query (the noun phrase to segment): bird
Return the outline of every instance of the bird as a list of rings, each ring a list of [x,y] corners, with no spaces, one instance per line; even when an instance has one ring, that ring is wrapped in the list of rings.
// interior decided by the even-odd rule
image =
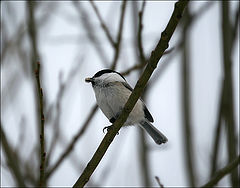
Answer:
[[[121,113],[127,101],[133,90],[131,86],[127,82],[125,78],[118,72],[110,69],[104,69],[97,72],[93,77],[87,78],[84,80],[88,83],[91,83],[93,88],[98,106],[111,123],[113,124]],[[152,116],[144,103],[142,99],[138,99],[138,100],[123,126],[138,125],[146,131],[158,145],[165,143],[168,141],[167,137],[156,128],[152,124],[154,121]],[[106,128],[108,129],[112,126],[104,127],[103,131]]]

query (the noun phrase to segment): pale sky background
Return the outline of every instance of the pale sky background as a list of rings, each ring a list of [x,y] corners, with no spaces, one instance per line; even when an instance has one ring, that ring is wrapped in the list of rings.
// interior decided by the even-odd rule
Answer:
[[[57,6],[51,13],[50,20],[38,30],[39,38],[39,49],[42,65],[44,96],[48,104],[54,104],[59,87],[59,73],[63,73],[63,81],[65,81],[72,67],[80,64],[78,72],[69,85],[62,103],[62,112],[60,120],[60,129],[65,139],[65,143],[59,143],[50,164],[53,164],[82,125],[95,102],[95,97],[91,85],[84,82],[85,77],[93,76],[99,70],[109,67],[113,57],[113,52],[109,43],[90,4],[86,1],[80,4],[88,13],[90,21],[99,39],[99,43],[105,54],[108,62],[103,62],[87,37],[83,24],[79,20],[79,16],[71,2],[52,2]],[[197,185],[202,185],[208,180],[210,165],[209,161],[212,148],[213,133],[216,123],[216,118],[222,74],[221,27],[221,4],[218,0],[192,25],[190,35],[190,48],[192,113],[192,124],[197,174]],[[148,144],[153,147],[150,156],[151,181],[152,185],[157,186],[154,176],[158,176],[164,186],[188,186],[185,170],[182,135],[180,68],[181,56],[179,52],[174,51],[168,56],[174,56],[167,68],[158,80],[148,92],[145,101],[154,119],[154,125],[168,137],[169,142],[165,145],[157,146],[148,136]],[[21,151],[21,158],[35,161],[29,157],[33,147],[38,141],[38,137],[35,124],[35,111],[33,90],[30,77],[25,77],[19,57],[14,54],[2,61],[1,74],[1,91],[2,95],[1,104],[2,108],[1,119],[4,129],[13,146],[17,146],[22,128],[25,132],[25,139]],[[115,139],[91,178],[93,183],[103,186],[138,186],[142,185],[141,175],[139,169],[138,144],[138,129],[133,127],[121,129],[120,134]],[[64,162],[49,181],[49,186],[72,186],[75,182],[90,159],[104,136],[102,132],[103,127],[110,124],[106,118],[99,109],[85,133],[76,145],[73,153]],[[172,13],[174,6],[174,1],[154,2],[146,2],[144,17],[143,41],[144,51],[148,54],[154,48]],[[127,2],[123,39],[123,45],[116,71],[123,71],[136,63],[135,54],[133,49],[132,12],[131,2]],[[26,3],[17,1],[1,3],[2,19],[8,20],[8,14],[14,14],[15,21],[10,18],[6,26],[8,37],[14,36],[19,23],[26,22]],[[114,36],[117,31],[120,11],[121,2],[96,2],[98,9]],[[237,132],[239,130],[239,43],[235,44],[233,58],[234,102],[236,111]],[[1,186],[13,186],[14,184],[11,174],[6,169],[1,167]],[[139,76],[137,70],[126,77],[127,80],[133,88]],[[179,27],[171,38],[170,47],[174,47],[178,43],[181,30]],[[190,11],[195,12],[207,2],[201,1],[195,1],[190,4]],[[226,147],[224,142],[221,146],[221,161],[220,166],[226,166]],[[36,14],[37,19],[48,11],[45,6],[41,5]],[[14,74],[17,78],[16,84],[11,86],[6,85]],[[51,128],[46,124],[46,133],[47,139],[51,139]],[[235,11],[240,4],[235,0],[231,5],[231,9]],[[225,177],[218,185],[228,185],[228,177]],[[16,87],[16,92],[8,95],[8,90],[12,87]],[[29,43],[25,42],[23,47],[29,54]],[[105,169],[109,169],[109,174],[106,178],[102,176]],[[158,70],[167,58],[163,57],[159,63]],[[20,124],[22,117],[25,117],[25,126]],[[4,32],[1,36],[4,40]],[[71,160],[73,156],[75,163]]]

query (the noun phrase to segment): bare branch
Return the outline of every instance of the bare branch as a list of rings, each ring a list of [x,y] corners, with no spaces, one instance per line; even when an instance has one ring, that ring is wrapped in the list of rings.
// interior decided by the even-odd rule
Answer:
[[[123,28],[125,15],[126,5],[127,1],[125,0],[122,3],[121,14],[119,23],[119,27],[118,32],[117,39],[114,46],[115,48],[115,52],[113,60],[111,67],[111,69],[115,69],[116,67],[117,62],[119,55],[120,51],[120,47],[121,43],[122,35]]]
[[[46,158],[46,165],[47,165],[52,154],[56,146],[56,144],[59,138],[61,133],[60,130],[60,119],[62,112],[62,108],[61,103],[63,99],[64,95],[71,84],[73,79],[76,75],[78,73],[80,64],[76,64],[76,65],[72,67],[65,82],[62,81],[62,73],[59,74],[59,91],[57,95],[55,107],[56,109],[56,116],[54,120],[53,125],[54,132],[53,139],[50,145],[47,157]],[[82,62],[83,60],[79,61]]]
[[[99,41],[97,37],[94,34],[95,29],[93,27],[89,20],[89,16],[87,12],[84,10],[82,2],[76,1],[72,1],[74,6],[76,10],[79,15],[79,19],[83,24],[84,27],[83,27],[86,31],[88,39],[89,38],[92,43],[95,50],[101,59],[103,64],[106,66],[108,61],[105,52],[99,45]]]
[[[188,36],[189,36],[189,26],[190,26],[189,22],[191,19],[191,15],[190,15],[188,7],[187,6],[185,13],[185,15],[183,25],[183,30],[181,38],[182,38],[182,55],[181,76],[181,85],[182,87],[181,92],[182,101],[181,99],[182,105],[181,103],[182,109],[181,111],[182,115],[182,127],[183,141],[183,145],[185,157],[185,163],[187,170],[187,174],[189,182],[192,188],[196,186],[196,173],[194,157],[194,138],[192,129],[191,108],[191,98],[190,91],[191,93],[190,74],[190,64],[191,66],[189,59],[189,49],[191,49]]]
[[[214,3],[215,2],[208,2],[200,8],[197,12],[192,15],[189,21],[189,25],[195,21],[200,18],[201,15],[211,8]],[[146,59],[144,63],[142,64],[136,64],[126,70],[121,73],[123,75],[127,75],[132,72],[132,71],[141,69],[146,65],[148,60]],[[174,50],[179,50],[179,47],[180,49],[182,45],[180,42],[180,44],[176,46],[178,47],[169,48],[171,49],[165,51],[163,55],[165,55],[169,54]],[[163,72],[164,69],[165,71],[165,68],[163,68],[159,70],[161,71],[159,72]],[[143,3],[142,6],[142,10],[143,10],[145,5]],[[169,64],[164,63],[167,65]],[[144,54],[143,52],[142,54]]]
[[[238,5],[238,8],[235,14],[235,18],[232,28],[232,38],[231,45],[232,43],[231,48],[230,52],[231,51],[233,50],[234,42],[237,40],[235,40],[237,36],[237,31],[239,27],[239,9],[240,9]]]
[[[89,124],[96,112],[98,107],[96,106],[98,105],[94,105],[94,106],[90,112],[86,120],[81,128],[77,134],[76,134],[71,142],[66,149],[62,154],[57,161],[46,173],[46,178],[49,178],[53,173],[59,166],[63,161],[69,155],[73,149],[75,145],[75,144],[81,136],[85,131]]]
[[[25,187],[25,184],[24,179],[22,175],[20,170],[21,168],[19,167],[18,160],[16,160],[16,156],[14,156],[13,151],[6,137],[4,130],[2,128],[2,124],[0,125],[1,137],[1,144],[5,153],[7,161],[7,163],[9,166],[17,182],[17,185],[21,187]]]
[[[45,120],[44,113],[43,94],[40,78],[40,62],[38,61],[39,57],[37,46],[37,36],[34,11],[35,11],[35,2],[30,1],[28,2],[29,20],[29,34],[33,51],[32,60],[32,66],[34,70],[35,74],[36,82],[37,96],[38,104],[38,112],[39,126],[40,132],[39,130],[40,136],[40,170],[39,185],[41,186],[45,185],[45,154],[46,156],[45,149],[45,142],[44,144],[45,136],[44,124]]]
[[[214,177],[205,184],[206,185],[200,186],[203,188],[208,187],[212,187],[218,183],[223,177],[229,173],[231,173],[240,163],[240,156],[237,157],[226,166],[218,171],[219,172],[216,172]],[[238,184],[239,186],[239,183]]]
[[[108,39],[112,46],[113,47],[115,47],[115,43],[108,29],[101,16],[98,9],[97,8],[93,0],[90,0],[90,4],[91,4],[100,22],[101,26],[105,33]]]
[[[145,8],[145,6],[146,2],[144,1],[143,0],[141,11],[139,13],[139,20],[138,35],[138,48],[141,62],[139,63],[141,64],[145,64],[146,58],[145,58],[143,46],[142,42],[142,38],[143,22],[143,16]]]
[[[222,88],[220,92],[221,92],[220,100],[220,104],[218,108],[217,117],[217,122],[216,127],[214,133],[215,134],[214,138],[214,142],[212,152],[213,152],[211,160],[211,164],[210,177],[212,177],[216,171],[217,170],[218,154],[219,149],[220,137],[222,131],[223,125],[222,121],[223,113],[222,108],[223,110],[223,97],[224,85],[222,82]]]
[[[88,181],[94,171],[97,167],[108,148],[112,142],[114,138],[124,123],[127,119],[129,114],[133,108],[139,98],[152,74],[156,67],[165,50],[168,48],[169,42],[174,32],[179,21],[182,16],[183,11],[189,1],[180,1],[175,4],[175,9],[165,30],[162,32],[161,37],[156,47],[152,52],[148,65],[139,79],[133,91],[123,109],[121,114],[114,123],[111,130],[108,131],[92,158],[86,167],[81,175],[73,186],[74,187],[83,187]]]
[[[136,64],[126,70],[120,73],[124,76],[130,74],[131,72],[137,70],[141,69],[146,66],[146,65],[148,61],[149,60],[145,60],[145,62],[141,64]],[[170,48],[170,49],[165,51],[163,54],[163,56],[171,53],[174,49],[175,48]]]
[[[163,184],[161,183],[159,177],[157,176],[155,176],[155,178],[160,188],[164,188]]]
[[[236,137],[235,132],[236,134],[236,126],[234,114],[233,89],[232,70],[231,65],[232,67],[232,50],[232,38],[232,34],[230,29],[228,28],[232,28],[230,21],[229,6],[229,2],[227,1],[223,1],[222,4],[221,8],[222,14],[222,42],[223,58],[224,76],[223,85],[224,83],[223,98],[223,112],[224,122],[226,130],[227,136],[228,161],[230,162],[237,156],[236,145],[237,147]],[[231,174],[231,182],[232,186],[237,187],[238,183],[238,173],[236,168]]]

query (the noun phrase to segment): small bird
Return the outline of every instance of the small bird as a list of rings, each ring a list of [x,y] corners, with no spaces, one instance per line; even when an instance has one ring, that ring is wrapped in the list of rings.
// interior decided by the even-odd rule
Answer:
[[[127,83],[125,78],[119,73],[115,71],[109,69],[105,69],[98,72],[91,78],[86,78],[85,81],[91,83],[95,93],[96,100],[98,105],[101,110],[111,123],[114,123],[120,114],[133,90],[129,84]],[[126,121],[123,126],[133,125],[136,124],[140,126],[147,131],[147,132],[157,144],[166,143],[168,140],[160,131],[150,123],[154,121],[152,116],[148,110],[146,106],[140,98],[138,100]],[[109,129],[111,126],[103,128]]]

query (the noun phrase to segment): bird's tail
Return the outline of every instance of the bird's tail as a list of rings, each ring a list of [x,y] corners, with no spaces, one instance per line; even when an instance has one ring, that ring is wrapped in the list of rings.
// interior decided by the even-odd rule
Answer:
[[[162,133],[149,122],[145,121],[142,121],[140,124],[142,128],[145,128],[143,129],[147,131],[147,132],[158,145],[159,143],[159,145],[163,143],[166,143],[168,140]]]

